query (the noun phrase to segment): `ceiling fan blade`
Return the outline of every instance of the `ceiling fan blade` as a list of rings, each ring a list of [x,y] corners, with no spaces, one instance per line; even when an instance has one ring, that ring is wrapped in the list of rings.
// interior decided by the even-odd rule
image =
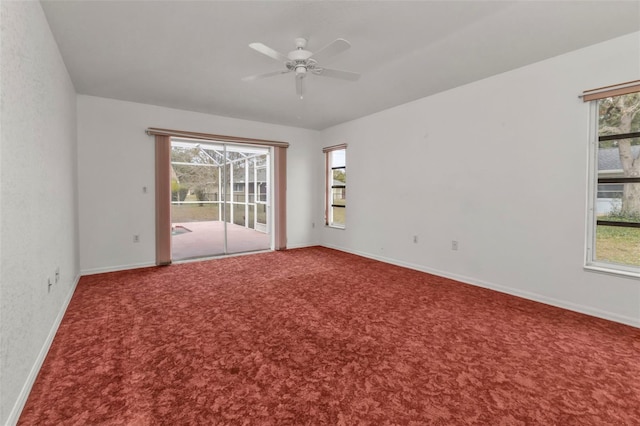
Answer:
[[[277,75],[291,72],[291,70],[286,70],[282,71],[276,71],[267,73],[248,76],[242,78],[242,81],[252,81]]]
[[[280,62],[284,62],[288,61],[287,56],[261,43],[252,43],[248,45],[253,49]]]
[[[298,98],[303,99],[304,91],[304,82],[303,84],[304,79],[303,76],[296,76],[296,94],[300,97]]]
[[[332,57],[337,55],[350,48],[350,44],[347,40],[339,38],[335,40],[318,51],[313,54],[312,58],[321,63],[325,62]]]
[[[314,73],[314,74],[327,77],[335,78],[352,81],[356,81],[360,78],[360,74],[355,72],[323,68]]]

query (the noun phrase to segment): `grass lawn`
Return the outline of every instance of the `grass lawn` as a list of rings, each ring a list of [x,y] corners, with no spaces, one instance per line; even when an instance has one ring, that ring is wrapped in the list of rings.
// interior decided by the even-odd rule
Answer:
[[[219,209],[217,204],[205,204],[201,206],[198,204],[191,204],[173,205],[172,203],[171,210],[171,221],[177,223],[189,222],[206,221],[213,221],[218,220]]]
[[[215,221],[219,220],[219,208],[217,203],[213,204],[179,204],[181,205],[172,204],[171,209],[171,219],[172,223],[181,223],[205,221]],[[243,204],[234,204],[234,223],[240,225],[245,225],[245,210]],[[264,205],[257,205],[258,215],[258,221],[261,223],[266,223],[266,209]],[[249,226],[253,228],[254,214],[254,208],[250,205],[248,222]],[[229,204],[227,207],[227,214],[230,214]]]
[[[640,228],[630,228],[606,226],[601,225],[597,226],[596,237],[596,260],[629,265],[640,266]]]

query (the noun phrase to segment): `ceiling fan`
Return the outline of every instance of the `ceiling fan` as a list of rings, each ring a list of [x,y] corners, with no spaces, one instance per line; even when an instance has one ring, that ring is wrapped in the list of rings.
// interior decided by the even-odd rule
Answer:
[[[316,75],[354,81],[360,77],[360,73],[333,69],[322,67],[319,63],[325,61],[338,54],[350,48],[350,43],[344,39],[338,38],[318,51],[314,53],[305,49],[307,44],[307,39],[299,37],[295,39],[296,49],[285,55],[261,43],[254,43],[248,44],[251,48],[284,64],[286,69],[278,71],[244,77],[242,81],[251,81],[286,73],[295,72],[296,80],[296,93],[302,100],[304,92],[304,78],[310,73]]]

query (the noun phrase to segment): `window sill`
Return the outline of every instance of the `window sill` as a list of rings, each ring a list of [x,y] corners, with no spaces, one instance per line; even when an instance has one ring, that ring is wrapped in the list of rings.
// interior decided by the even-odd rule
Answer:
[[[602,273],[610,275],[617,276],[632,278],[640,278],[640,271],[636,271],[628,269],[621,267],[615,267],[600,265],[593,265],[585,265],[584,268],[586,271],[593,272]]]
[[[336,229],[341,230],[345,230],[346,228],[346,226],[330,225],[325,225],[326,228]]]

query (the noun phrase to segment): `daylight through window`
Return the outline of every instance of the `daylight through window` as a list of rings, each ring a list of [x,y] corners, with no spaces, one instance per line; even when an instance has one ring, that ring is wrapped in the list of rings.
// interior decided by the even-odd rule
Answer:
[[[346,224],[346,145],[339,145],[322,149],[326,156],[326,181],[325,214],[325,224],[332,227],[340,228],[344,228]]]
[[[598,267],[633,274],[640,274],[640,86],[635,90],[615,96],[602,96],[592,102],[593,132],[591,147],[592,162],[591,173],[591,191],[589,215],[590,227],[587,248],[587,266]]]

